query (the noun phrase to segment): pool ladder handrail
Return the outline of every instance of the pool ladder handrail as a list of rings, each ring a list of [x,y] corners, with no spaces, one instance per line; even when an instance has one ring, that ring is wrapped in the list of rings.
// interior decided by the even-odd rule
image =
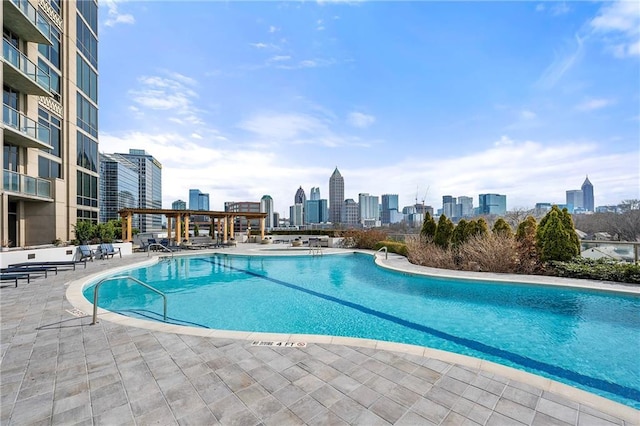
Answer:
[[[99,287],[104,283],[109,281],[127,279],[131,280],[156,293],[163,297],[163,302],[164,307],[163,314],[163,319],[166,323],[167,311],[167,300],[166,295],[162,292],[147,284],[131,276],[121,276],[111,277],[103,279],[96,284],[94,288],[93,313],[93,320],[91,326],[97,324],[98,297]]]
[[[388,259],[388,250],[387,246],[383,246],[379,249],[378,249],[374,255],[374,259],[376,257],[377,253],[383,250],[384,250],[385,254],[385,259]]]
[[[151,249],[153,247],[160,247],[164,250],[162,251],[167,251],[171,253],[171,257],[173,257],[173,250],[172,250],[169,248],[160,243],[152,243],[147,247],[148,257],[150,257]]]
[[[323,254],[322,248],[319,240],[317,241],[312,241],[310,238],[309,245],[309,254],[315,256],[317,255],[322,256]]]

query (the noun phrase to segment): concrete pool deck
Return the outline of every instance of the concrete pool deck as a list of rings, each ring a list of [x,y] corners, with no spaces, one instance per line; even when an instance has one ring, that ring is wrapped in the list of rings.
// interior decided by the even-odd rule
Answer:
[[[341,424],[384,425],[477,424],[579,425],[640,424],[640,411],[541,377],[477,359],[421,347],[369,340],[330,337],[227,332],[174,326],[127,318],[111,313],[100,314],[98,324],[91,326],[91,305],[74,291],[89,275],[102,274],[150,260],[144,252],[129,256],[90,262],[86,270],[66,271],[14,287],[10,284],[0,289],[1,334],[0,339],[0,423],[4,425],[65,424],[195,424],[254,425]],[[217,249],[222,253],[265,254],[267,248],[254,244],[239,244],[237,248]],[[307,342],[304,348],[252,346],[254,340]],[[387,266],[415,273],[423,270],[390,253]],[[309,249],[290,251],[306,254]],[[197,254],[205,251],[190,251],[186,254]],[[327,254],[335,250],[322,249]]]

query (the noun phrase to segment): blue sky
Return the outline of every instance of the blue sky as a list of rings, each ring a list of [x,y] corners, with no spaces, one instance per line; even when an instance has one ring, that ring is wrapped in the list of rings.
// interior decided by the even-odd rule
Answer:
[[[345,180],[345,197],[357,199],[359,193],[398,194],[401,206],[413,204],[416,198],[438,208],[444,195],[471,196],[477,206],[479,193],[506,193],[508,209],[533,207],[536,202],[564,203],[566,190],[579,189],[587,174],[594,186],[596,205],[617,204],[623,199],[640,198],[640,2],[322,2],[100,1],[100,151],[127,152],[129,148],[145,149],[163,164],[163,207],[168,208],[175,199],[187,200],[190,187],[210,193],[211,209],[222,210],[224,201],[258,201],[265,193],[273,196],[276,210],[286,218],[297,188],[320,187],[322,198],[328,198],[328,179],[337,165]]]

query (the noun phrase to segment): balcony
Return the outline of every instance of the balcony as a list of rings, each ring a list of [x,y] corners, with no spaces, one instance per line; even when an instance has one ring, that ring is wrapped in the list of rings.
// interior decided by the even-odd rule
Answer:
[[[3,111],[4,137],[6,142],[19,146],[28,148],[47,149],[54,149],[50,144],[50,131],[48,127],[44,126],[5,104],[3,104]]]
[[[26,0],[12,0],[8,1],[3,1],[4,7],[4,13],[3,24],[16,34],[21,38],[29,42],[51,45],[47,37],[49,33],[49,24],[47,20],[41,16],[39,12]]]
[[[49,97],[53,96],[50,92],[50,78],[48,74],[41,69],[7,40],[3,38],[3,64],[4,82],[22,93]]]
[[[48,201],[53,201],[51,194],[51,182],[45,179],[30,176],[7,170],[3,170],[3,187],[4,191],[8,192],[10,197],[29,199],[34,199]]]

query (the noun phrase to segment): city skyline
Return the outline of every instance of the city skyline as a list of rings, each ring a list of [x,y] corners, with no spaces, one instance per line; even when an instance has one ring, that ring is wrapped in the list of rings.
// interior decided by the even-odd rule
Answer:
[[[538,202],[564,203],[566,190],[578,187],[587,174],[597,189],[595,205],[617,204],[624,199],[639,198],[639,44],[640,6],[635,2],[580,3],[490,2],[360,2],[250,3],[194,2],[188,8],[174,2],[106,2],[100,5],[100,152],[124,152],[133,146],[153,153],[164,166],[163,206],[167,207],[197,181],[201,191],[211,194],[211,208],[220,211],[227,200],[259,200],[266,193],[273,197],[275,211],[286,217],[294,189],[319,187],[322,194],[329,194],[327,178],[337,164],[345,180],[345,198],[357,199],[359,193],[398,193],[400,206],[413,204],[416,197],[436,207],[442,195],[507,194],[510,208],[531,208]],[[193,23],[164,36],[153,29],[168,26],[178,18]],[[122,74],[121,61],[127,62],[127,72]]]

